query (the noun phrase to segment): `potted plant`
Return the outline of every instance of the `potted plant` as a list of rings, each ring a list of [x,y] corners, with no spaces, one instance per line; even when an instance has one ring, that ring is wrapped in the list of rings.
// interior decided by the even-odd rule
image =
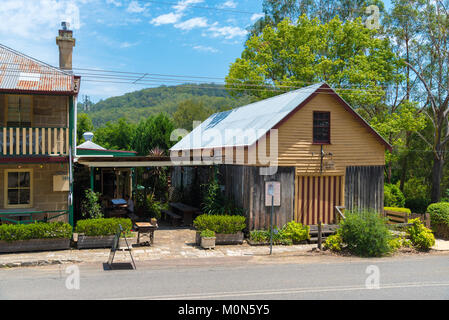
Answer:
[[[201,247],[205,249],[214,249],[215,247],[215,240],[216,242],[215,232],[210,230],[205,230],[201,232]]]
[[[24,252],[31,251],[62,250],[70,248],[70,240],[72,236],[72,228],[69,224],[61,222],[55,222],[51,223],[34,223],[25,225],[23,224],[6,224],[0,225],[0,253]]]
[[[214,231],[216,235],[216,245],[231,245],[242,244],[243,242],[244,235],[242,231],[246,228],[246,217],[237,215],[232,216],[226,215],[212,215],[204,214],[197,217],[194,221],[194,225],[197,230],[196,237],[196,242],[199,246],[201,239],[200,233],[206,230]]]

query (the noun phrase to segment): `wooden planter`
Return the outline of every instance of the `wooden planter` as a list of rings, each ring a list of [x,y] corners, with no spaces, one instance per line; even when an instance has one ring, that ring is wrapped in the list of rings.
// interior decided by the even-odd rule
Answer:
[[[243,232],[237,232],[239,233],[231,234],[216,234],[216,239],[215,244],[218,245],[238,245],[243,244],[244,236]],[[198,230],[196,233],[196,243],[197,245],[201,245],[201,238],[200,233]]]
[[[201,237],[201,247],[205,249],[214,249],[215,247],[216,241],[216,237]]]
[[[77,248],[80,249],[84,249],[103,248],[111,248],[115,235],[103,236],[86,236],[82,234],[78,234]]]
[[[103,236],[87,236],[80,234],[78,235],[77,248],[80,249],[85,249],[106,248],[111,248],[114,240],[115,235]],[[126,243],[122,236],[119,240],[119,247],[126,248]],[[128,245],[131,246],[135,238],[127,238]]]
[[[59,238],[57,239],[41,239],[19,240],[10,242],[6,241],[0,241],[0,253],[30,252],[37,251],[45,251],[62,250],[66,250],[70,248],[70,239]]]

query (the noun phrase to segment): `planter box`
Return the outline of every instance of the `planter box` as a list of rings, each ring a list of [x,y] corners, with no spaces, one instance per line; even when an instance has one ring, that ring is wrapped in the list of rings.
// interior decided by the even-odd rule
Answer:
[[[436,238],[440,239],[449,240],[449,228],[447,225],[441,224],[434,224],[432,227],[432,231],[433,231]]]
[[[114,239],[115,235],[103,236],[85,236],[80,234],[78,235],[77,248],[80,249],[84,249],[107,248],[111,248],[113,244]],[[119,248],[126,248],[126,244],[125,239],[121,237],[119,240]],[[131,247],[134,242],[135,244],[135,238],[127,238],[128,245]]]
[[[4,241],[0,241],[0,253],[30,252],[37,251],[45,251],[62,250],[66,250],[70,248],[70,239],[60,239],[41,239],[19,240],[10,242]]]
[[[201,237],[201,247],[205,249],[213,249],[215,248],[216,238],[217,237]]]
[[[87,236],[80,234],[78,235],[77,248],[79,249],[83,249],[104,248],[111,248],[113,243],[114,238],[115,236],[114,235],[104,236]]]
[[[238,245],[243,244],[244,236],[243,232],[237,232],[239,233],[231,234],[216,234],[216,239],[215,244],[218,245]],[[201,244],[201,239],[200,232],[196,231],[196,244],[199,245]]]

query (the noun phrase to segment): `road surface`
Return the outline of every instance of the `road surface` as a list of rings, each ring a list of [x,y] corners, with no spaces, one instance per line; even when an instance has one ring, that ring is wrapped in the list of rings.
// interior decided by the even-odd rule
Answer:
[[[206,263],[205,260],[189,265],[176,262],[168,262],[161,264],[142,262],[137,264],[138,270],[123,270],[105,271],[100,265],[65,265],[40,267],[0,269],[0,299],[183,299],[227,299],[264,300],[311,299],[449,299],[449,255],[425,255],[378,259],[333,259],[324,256],[314,260],[303,259],[297,263],[294,258],[281,263],[277,260],[266,259],[256,263],[251,259],[226,260],[225,264],[218,260],[213,263]],[[79,269],[79,282],[77,277]]]

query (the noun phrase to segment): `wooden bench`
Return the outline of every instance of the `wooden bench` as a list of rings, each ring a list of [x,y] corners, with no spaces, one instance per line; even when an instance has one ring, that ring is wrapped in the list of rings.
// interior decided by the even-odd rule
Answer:
[[[179,215],[169,210],[161,210],[161,212],[164,216],[166,221],[168,216],[170,218],[172,225],[180,225],[182,220],[182,217]]]

